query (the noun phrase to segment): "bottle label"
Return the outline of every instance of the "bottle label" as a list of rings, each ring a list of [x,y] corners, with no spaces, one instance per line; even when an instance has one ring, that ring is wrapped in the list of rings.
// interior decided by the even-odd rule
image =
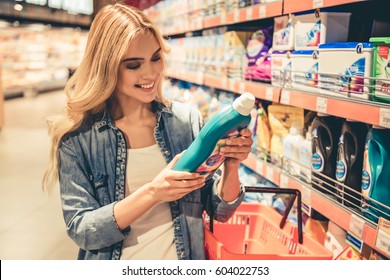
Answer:
[[[344,161],[342,160],[338,160],[336,164],[336,179],[340,182],[344,182],[346,177],[346,165]]]
[[[371,173],[370,164],[368,158],[369,158],[368,151],[368,143],[366,143],[365,146],[364,157],[363,162],[362,181],[362,188],[363,202],[362,207],[365,208],[367,207],[366,202],[364,198],[368,198],[370,193],[371,183]]]
[[[226,158],[227,157],[223,156],[220,152],[220,149],[225,146],[226,146],[226,142],[225,144],[227,138],[235,137],[239,136],[239,135],[237,131],[230,133],[225,137],[220,139],[217,143],[213,151],[209,157],[199,166],[195,172],[202,174],[210,174],[216,171]]]
[[[312,167],[315,171],[322,172],[323,170],[323,161],[324,163],[323,156],[319,153],[314,153],[312,156]]]

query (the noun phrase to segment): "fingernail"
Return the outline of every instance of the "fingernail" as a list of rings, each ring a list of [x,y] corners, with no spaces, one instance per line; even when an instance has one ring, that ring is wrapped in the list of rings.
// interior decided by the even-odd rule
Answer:
[[[225,152],[225,148],[221,148],[220,151],[221,152]]]
[[[228,145],[232,144],[232,141],[230,140],[226,140],[226,144]]]

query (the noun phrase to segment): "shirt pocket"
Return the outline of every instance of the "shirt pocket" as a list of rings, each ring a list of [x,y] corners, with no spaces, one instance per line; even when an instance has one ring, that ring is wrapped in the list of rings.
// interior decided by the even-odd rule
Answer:
[[[95,196],[97,200],[101,206],[107,205],[111,203],[110,200],[108,188],[108,179],[107,181],[108,176],[104,174],[98,173],[93,173],[93,182],[94,186]]]

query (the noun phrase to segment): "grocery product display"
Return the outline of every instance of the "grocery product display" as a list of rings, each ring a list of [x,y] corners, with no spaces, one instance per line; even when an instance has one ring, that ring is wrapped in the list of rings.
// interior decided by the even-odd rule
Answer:
[[[330,251],[335,252],[333,258],[345,259],[353,255],[358,259],[369,259],[354,243],[356,238],[388,258],[390,254],[377,244],[376,236],[378,217],[388,220],[386,211],[390,210],[390,203],[384,199],[379,202],[377,192],[364,193],[365,184],[372,181],[369,171],[365,172],[363,158],[366,135],[372,125],[379,126],[386,132],[390,129],[389,115],[390,109],[386,103],[388,79],[386,69],[388,57],[389,32],[380,27],[384,19],[378,13],[364,23],[357,20],[365,8],[352,1],[348,1],[349,7],[337,6],[348,3],[341,0],[318,4],[320,9],[313,9],[312,1],[303,1],[298,5],[289,0],[268,3],[254,4],[252,0],[250,5],[234,5],[235,1],[226,1],[225,6],[219,1],[211,12],[208,6],[197,3],[197,12],[203,9],[203,20],[201,24],[178,28],[171,27],[166,33],[175,35],[171,41],[174,49],[186,54],[168,59],[175,66],[169,69],[168,75],[173,81],[184,80],[215,94],[220,92],[238,94],[250,90],[256,97],[257,116],[256,123],[252,123],[255,142],[253,153],[244,164],[270,182],[285,188],[297,188],[303,192],[304,209],[308,216],[307,232],[310,228],[322,245],[328,240]],[[217,39],[209,45],[204,35],[221,33],[237,39],[239,50],[230,42],[224,56],[218,51],[221,47]],[[326,227],[327,221],[317,221],[313,215],[315,209],[343,231],[352,231],[357,237],[344,236],[335,241],[334,225]],[[161,23],[164,9],[157,11],[160,7],[175,7],[175,1],[168,1],[148,11]],[[225,70],[207,72],[209,61],[217,61]],[[353,219],[362,220],[364,235],[351,228]],[[281,197],[276,197],[271,205],[282,210],[286,205]],[[260,197],[252,195],[249,201],[262,201]],[[358,30],[365,24],[372,30]],[[191,13],[191,4],[183,11]],[[237,67],[227,67],[234,60]],[[188,68],[196,61],[199,67]],[[371,219],[369,215],[376,215],[377,219]],[[244,24],[236,26],[237,21]],[[371,207],[375,212],[368,212]]]
[[[255,232],[268,233],[263,227],[268,222],[272,230],[286,239],[297,243],[297,202],[292,206],[289,195],[249,192],[245,194],[244,203],[231,222],[224,224],[216,223],[215,233],[206,232],[206,248],[210,258],[268,259],[390,259],[390,232],[383,233],[383,221],[390,223],[390,30],[379,27],[382,21],[389,27],[388,19],[382,17],[382,11],[365,13],[365,7],[381,7],[367,1],[335,0],[329,1],[297,0],[212,0],[164,0],[145,10],[166,37],[171,50],[166,56],[167,70],[162,90],[167,98],[197,106],[202,114],[205,124],[199,135],[175,165],[174,169],[210,174],[217,170],[225,158],[218,153],[225,138],[245,126],[251,129],[254,142],[251,155],[238,170],[243,185],[261,188],[280,188],[298,190],[302,195],[303,229],[307,244],[294,244],[304,252],[299,255],[278,244],[276,253],[256,240]],[[74,69],[82,57],[88,31],[77,28],[56,27],[40,24],[23,24],[15,26],[7,22],[0,22],[0,91],[6,98],[16,94],[33,95],[40,91],[64,86],[69,76],[69,70]],[[357,37],[356,19],[364,18],[370,25]],[[282,229],[277,225],[286,208],[289,212],[286,228]],[[370,256],[350,239],[349,235],[370,248]],[[218,250],[210,245],[219,243]],[[2,125],[0,101],[0,130]]]
[[[87,31],[79,28],[60,28],[45,24],[37,23],[21,24],[14,26],[10,23],[4,21],[0,21],[0,66],[2,69],[2,89],[6,98],[16,95],[34,95],[41,91],[54,90],[52,89],[63,88],[68,78],[69,70],[75,68],[81,60],[86,43],[87,35]]]

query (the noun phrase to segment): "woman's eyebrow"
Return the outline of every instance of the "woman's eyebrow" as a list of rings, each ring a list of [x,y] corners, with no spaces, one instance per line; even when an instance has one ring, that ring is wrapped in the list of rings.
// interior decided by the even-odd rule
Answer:
[[[132,57],[130,58],[126,58],[122,60],[122,62],[131,61],[144,60],[144,58],[136,57]],[[153,53],[152,57],[157,54],[157,53],[161,51],[161,47],[159,48]]]

